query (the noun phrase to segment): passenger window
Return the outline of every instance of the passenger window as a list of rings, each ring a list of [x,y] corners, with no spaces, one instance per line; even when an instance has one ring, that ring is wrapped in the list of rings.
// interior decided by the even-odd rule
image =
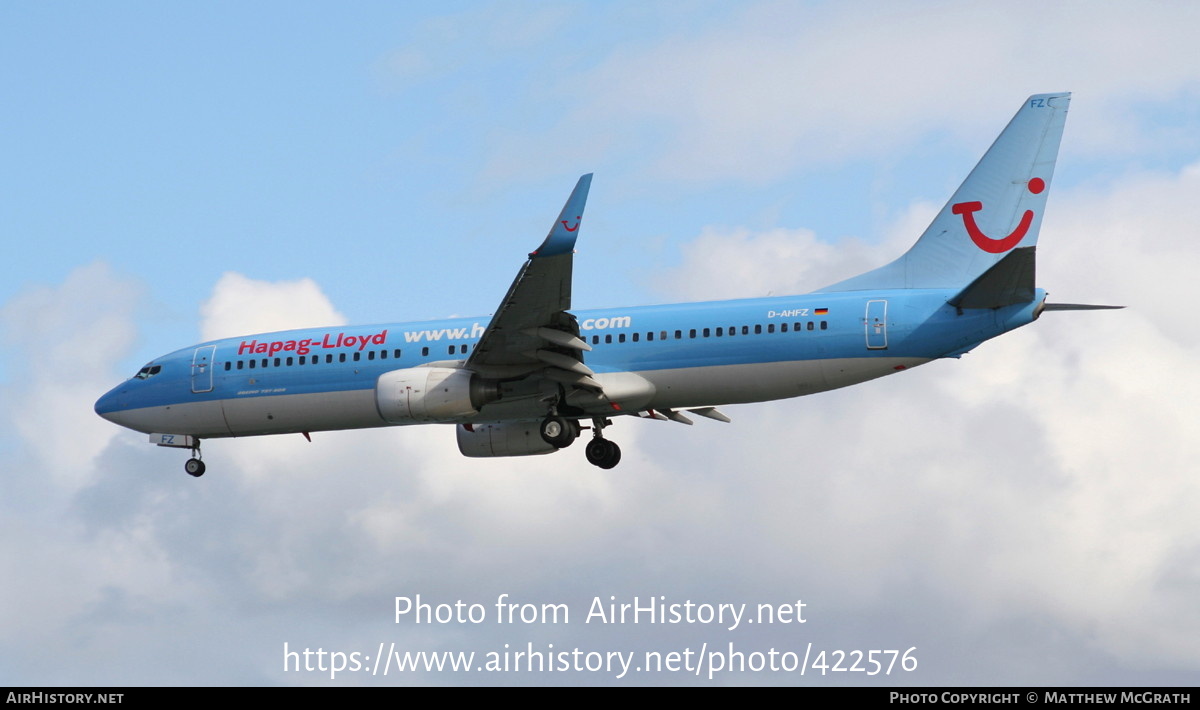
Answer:
[[[680,330],[675,330],[675,339],[682,339],[682,331]]]
[[[807,330],[811,331],[814,330],[814,322],[810,321],[808,322],[807,323]]]
[[[697,335],[697,333],[696,329],[690,329],[689,333],[689,337],[694,339]]]
[[[426,358],[429,354],[429,350],[428,346],[426,346],[422,348],[422,356]]]
[[[827,328],[827,321],[821,321],[820,324],[820,329],[822,330],[826,330]]]
[[[592,338],[592,343],[593,345],[598,344],[600,339],[598,335],[593,335]]]
[[[244,362],[242,361],[237,361],[237,369],[239,370],[243,369]]]
[[[227,371],[231,370],[232,366],[232,362],[226,360],[224,368]]]
[[[767,325],[767,332],[770,333],[774,333],[775,331],[775,325],[772,323]]]
[[[635,331],[632,335],[632,341],[635,342],[639,342],[639,333]]]
[[[781,323],[781,332],[783,333],[787,333],[788,331],[788,325],[785,321],[784,323]]]
[[[251,369],[255,369],[257,361],[255,360],[250,360],[249,363],[249,368]]]
[[[757,324],[754,326],[754,330],[755,334],[761,334],[762,332],[762,328],[761,324]]]
[[[306,356],[299,356],[299,365],[303,365],[307,364]]]
[[[654,341],[654,333],[653,331],[649,331],[648,333],[647,331],[647,341],[650,342]]]
[[[326,357],[326,363],[330,365],[333,361],[333,355],[331,354],[327,354]]]
[[[372,362],[375,358],[375,354],[376,355],[375,351],[368,351],[368,360]]]
[[[344,352],[339,354],[339,362],[343,363],[346,362],[346,352],[345,354]]]
[[[286,358],[285,364],[290,367],[294,364],[294,359],[290,356]]]
[[[394,358],[396,359],[400,359],[401,357],[401,350],[399,349],[395,349],[394,352]]]
[[[281,359],[279,358],[275,358],[273,363],[275,367],[279,367],[281,363]]]
[[[749,327],[747,326],[742,326],[742,335],[748,335],[749,333]]]
[[[611,344],[612,342],[612,336],[611,334],[607,334],[606,336],[605,334],[605,343],[607,344]]]
[[[626,338],[625,334],[623,333],[622,333],[618,335],[618,342],[623,343],[625,342]]]
[[[704,328],[702,332],[704,338],[710,337],[710,328]]]
[[[269,365],[269,361],[267,358],[263,358],[261,362],[261,367],[266,369]]]
[[[379,350],[379,355],[380,359],[387,359],[389,353],[385,350],[381,350],[380,352]]]
[[[352,356],[353,361],[357,362],[360,361],[361,357],[361,353],[359,352],[354,352]]]

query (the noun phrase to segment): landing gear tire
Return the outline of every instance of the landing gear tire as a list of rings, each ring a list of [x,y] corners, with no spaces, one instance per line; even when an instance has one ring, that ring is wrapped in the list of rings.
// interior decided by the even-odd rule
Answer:
[[[586,457],[589,462],[603,469],[611,469],[617,465],[621,458],[621,452],[619,446],[614,442],[601,438],[594,438],[588,444],[585,451]]]
[[[579,434],[578,424],[574,421],[557,416],[548,416],[541,422],[540,433],[543,440],[558,449],[564,448],[572,444]]]
[[[197,458],[190,458],[185,464],[185,472],[194,477],[200,477],[205,473],[206,467],[203,461]]]

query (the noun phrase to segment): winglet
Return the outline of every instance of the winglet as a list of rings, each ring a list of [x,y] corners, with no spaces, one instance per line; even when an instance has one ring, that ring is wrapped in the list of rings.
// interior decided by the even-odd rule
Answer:
[[[592,177],[590,173],[580,177],[578,182],[544,241],[537,249],[529,254],[530,259],[572,253],[581,222]]]

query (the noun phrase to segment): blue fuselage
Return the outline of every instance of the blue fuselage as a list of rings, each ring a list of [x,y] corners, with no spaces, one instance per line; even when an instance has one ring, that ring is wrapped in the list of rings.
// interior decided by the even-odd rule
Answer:
[[[1046,295],[1040,289],[1032,303],[993,309],[958,309],[947,303],[955,291],[906,289],[875,292],[853,292],[607,309],[575,312],[580,338],[592,348],[583,359],[613,397],[600,409],[586,402],[579,404],[578,416],[634,414],[640,411],[709,406],[795,397],[845,386],[967,351],[979,343],[1033,321]],[[320,328],[251,335],[202,343],[162,356],[97,400],[96,413],[131,429],[208,438],[419,423],[384,419],[375,396],[379,376],[398,369],[429,367],[462,368],[491,317],[365,326]],[[499,383],[501,397],[471,414],[452,417],[445,421],[474,422],[540,417],[545,413],[537,392],[522,391],[519,383]]]

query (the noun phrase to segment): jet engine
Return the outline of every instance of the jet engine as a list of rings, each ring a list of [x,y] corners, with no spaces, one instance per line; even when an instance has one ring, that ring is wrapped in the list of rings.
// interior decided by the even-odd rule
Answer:
[[[474,424],[461,424],[456,427],[457,442],[460,452],[467,457],[486,457],[519,456],[551,453],[559,449],[544,441],[540,433],[540,420],[521,420],[494,423]]]
[[[378,378],[375,392],[376,404],[380,414],[387,422],[395,424],[445,421],[476,414],[483,405],[499,397],[495,386],[490,386],[470,370],[450,368],[431,367],[402,369],[385,373]]]

